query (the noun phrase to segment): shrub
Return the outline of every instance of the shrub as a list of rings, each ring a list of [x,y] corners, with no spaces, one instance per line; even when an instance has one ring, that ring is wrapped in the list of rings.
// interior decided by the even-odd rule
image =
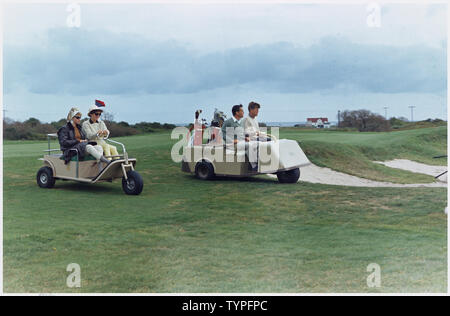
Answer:
[[[391,126],[389,122],[382,116],[378,114],[372,112],[368,110],[360,109],[362,110],[351,111],[345,110],[340,113],[340,123],[339,127],[353,128],[357,128],[361,132],[372,132],[387,131],[391,130]]]
[[[139,131],[129,126],[126,126],[123,124],[112,122],[110,123],[106,123],[107,126],[110,132],[111,137],[118,137],[135,135],[139,133]]]

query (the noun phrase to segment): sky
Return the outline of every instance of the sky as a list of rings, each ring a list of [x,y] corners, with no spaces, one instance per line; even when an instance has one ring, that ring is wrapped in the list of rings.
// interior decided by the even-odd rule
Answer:
[[[364,5],[271,3],[255,4],[89,4],[80,3],[80,27],[69,27],[67,20],[74,13],[68,11],[67,4],[6,4],[3,13],[3,101],[6,117],[22,121],[33,116],[46,123],[63,118],[72,106],[77,106],[85,114],[96,98],[105,101],[107,111],[113,114],[116,121],[140,122],[185,123],[193,121],[195,109],[203,109],[205,118],[210,120],[216,107],[231,116],[231,106],[242,103],[245,110],[250,100],[261,104],[259,122],[303,122],[309,117],[326,117],[336,122],[338,110],[366,109],[384,115],[386,106],[388,116],[412,118],[409,106],[415,106],[413,119],[447,118],[447,6],[442,4],[382,4],[377,18],[377,10]]]

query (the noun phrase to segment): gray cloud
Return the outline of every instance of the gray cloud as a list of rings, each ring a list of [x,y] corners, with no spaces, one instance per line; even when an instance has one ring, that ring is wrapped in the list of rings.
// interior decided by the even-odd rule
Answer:
[[[254,45],[205,55],[188,49],[186,45],[173,41],[155,42],[135,34],[118,34],[105,31],[89,31],[82,29],[53,29],[48,31],[46,41],[19,47],[4,46],[4,84],[6,93],[21,87],[33,93],[86,95],[91,94],[127,94],[141,92],[151,94],[192,93],[211,89],[238,86],[250,86],[270,92],[294,93],[303,92],[350,90],[354,91],[382,93],[429,92],[434,93],[446,91],[446,50],[420,46],[396,47],[390,46],[357,44],[342,38],[327,37],[311,47],[299,47],[289,43],[281,42],[265,45]]]

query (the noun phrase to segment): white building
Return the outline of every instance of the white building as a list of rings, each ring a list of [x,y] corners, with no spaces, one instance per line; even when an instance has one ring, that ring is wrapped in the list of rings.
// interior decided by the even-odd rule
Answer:
[[[330,126],[330,122],[329,124],[328,118],[307,118],[307,123],[305,124],[318,128],[329,128]]]

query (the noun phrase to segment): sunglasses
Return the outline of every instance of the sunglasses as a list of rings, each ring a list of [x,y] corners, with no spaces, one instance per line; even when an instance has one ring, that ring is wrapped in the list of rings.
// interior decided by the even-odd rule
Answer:
[[[74,116],[75,119],[81,119],[81,116]]]
[[[97,116],[101,116],[102,113],[100,112],[93,112],[92,114]]]

